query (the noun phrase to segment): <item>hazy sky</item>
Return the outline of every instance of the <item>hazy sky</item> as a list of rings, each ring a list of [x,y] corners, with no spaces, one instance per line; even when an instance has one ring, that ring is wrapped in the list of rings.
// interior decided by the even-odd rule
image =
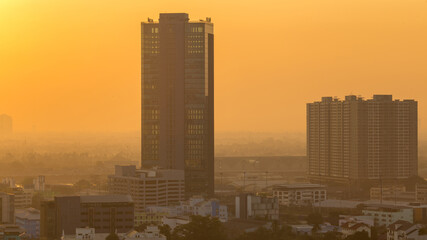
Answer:
[[[16,131],[31,131],[34,125],[38,131],[127,131],[140,129],[140,22],[150,18],[158,19],[158,12],[187,12],[193,20],[211,16],[215,26],[215,126],[217,131],[305,131],[305,103],[316,100],[326,95],[342,97],[349,94],[363,95],[369,97],[374,93],[392,94],[399,98],[414,98],[419,101],[420,130],[424,131],[427,124],[427,25],[427,0],[419,0],[219,0],[211,1],[189,0],[15,0],[0,0],[0,113],[6,113],[14,117]]]

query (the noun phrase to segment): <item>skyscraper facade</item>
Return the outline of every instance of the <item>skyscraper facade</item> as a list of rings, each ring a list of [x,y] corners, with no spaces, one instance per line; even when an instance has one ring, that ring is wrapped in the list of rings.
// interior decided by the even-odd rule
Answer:
[[[213,25],[209,18],[195,22],[190,22],[188,14],[182,13],[172,13],[168,14],[160,14],[159,23],[150,19],[142,24],[142,167],[157,167],[185,170],[185,188],[186,196],[197,195],[212,195],[214,187],[213,176],[214,150],[214,44]]]
[[[316,181],[325,181],[346,182],[350,180],[375,179],[403,179],[418,175],[418,147],[417,102],[413,100],[393,100],[391,95],[374,95],[373,99],[366,100],[356,96],[346,96],[345,100],[329,97],[323,97],[322,101],[307,104],[307,155],[309,164],[308,173],[311,180]]]

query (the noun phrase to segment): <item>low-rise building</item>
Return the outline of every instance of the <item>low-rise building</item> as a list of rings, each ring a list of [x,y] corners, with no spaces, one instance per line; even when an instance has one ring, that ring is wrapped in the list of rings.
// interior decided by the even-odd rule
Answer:
[[[258,196],[251,194],[242,194],[235,197],[235,217],[245,219],[256,219],[279,220],[279,204],[278,199],[274,197],[270,197]]]
[[[29,209],[17,209],[15,213],[15,219],[16,225],[17,225],[24,229],[29,237],[33,239],[38,239],[40,236],[40,211],[36,209],[32,208],[27,208]]]
[[[344,238],[345,238],[358,232],[363,232],[363,231],[367,232],[369,237],[371,237],[371,226],[368,225],[362,222],[348,222],[340,226],[341,228],[341,232]]]
[[[420,229],[424,228],[423,227],[423,226],[419,224],[413,224],[409,222],[400,220],[393,223],[387,227],[387,240],[427,240],[427,235],[420,234]]]
[[[392,198],[399,194],[406,192],[406,187],[402,185],[393,185],[391,186],[386,186],[380,187],[382,186],[372,187],[370,189],[370,199],[373,200],[380,200],[386,198]]]
[[[416,201],[423,203],[427,203],[427,184],[416,184],[415,195],[416,193]]]
[[[135,165],[130,166],[115,166],[115,175],[109,175],[109,191],[113,194],[122,194],[131,195],[135,204],[135,212],[137,213],[144,212],[147,206],[168,206],[172,204],[177,204],[181,201],[183,201],[185,196],[184,171],[180,170],[166,169],[155,169],[137,170]]]
[[[167,217],[163,217],[162,221],[162,225],[168,225],[172,230],[178,226],[188,224],[190,221],[190,217],[188,216],[181,216],[169,217],[165,216]]]
[[[46,201],[41,204],[41,221],[40,231],[42,239],[54,239],[59,237],[63,234],[68,235],[75,233],[76,228],[82,228],[87,227],[95,229],[97,233],[109,233],[116,230],[119,233],[124,233],[133,229],[134,225],[134,207],[132,199],[129,195],[100,195],[98,196],[79,196],[57,197],[52,201]]]
[[[124,235],[123,240],[166,240],[166,236],[160,234],[160,231],[158,227],[156,226],[147,226],[147,228],[143,231],[145,232],[139,232],[134,230],[129,232]]]
[[[177,206],[177,211],[179,215],[190,215],[209,216],[218,218],[222,222],[228,222],[228,215],[227,206],[220,204],[218,200],[214,199],[206,200],[201,196],[195,196],[186,201],[182,201],[178,207]]]
[[[326,187],[323,185],[317,184],[301,183],[296,184],[285,184],[277,185],[273,186],[273,196],[277,198],[280,205],[290,206],[291,205],[304,206],[311,205],[318,202],[326,200],[327,195],[326,192]]]
[[[0,224],[13,224],[14,222],[14,214],[15,210],[14,203],[14,195],[12,194],[0,192]]]
[[[3,240],[25,240],[29,239],[25,232],[25,230],[18,226],[13,224],[3,224],[5,225],[0,225],[0,239]]]
[[[387,226],[399,220],[406,221],[412,223],[414,222],[414,209],[410,207],[388,205],[380,204],[366,206],[362,213],[367,216],[371,216],[374,217],[374,221],[375,225],[383,226]]]

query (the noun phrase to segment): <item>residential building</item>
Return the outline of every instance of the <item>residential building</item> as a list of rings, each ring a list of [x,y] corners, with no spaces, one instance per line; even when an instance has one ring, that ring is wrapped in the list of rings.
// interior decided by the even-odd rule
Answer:
[[[185,198],[185,194],[184,171],[180,170],[166,169],[159,169],[137,170],[135,166],[116,166],[115,171],[115,175],[109,175],[109,192],[113,194],[131,195],[135,205],[135,213],[143,213],[148,206],[168,206],[172,204],[177,204]]]
[[[8,193],[0,192],[0,224],[13,224],[14,222],[15,207],[14,206],[14,195]]]
[[[9,116],[5,114],[1,114],[0,117],[0,135],[3,135],[12,133],[13,129],[13,122],[12,117]]]
[[[64,233],[66,235],[74,234],[76,229],[85,227],[94,228],[97,233],[109,233],[114,230],[119,233],[123,233],[127,232],[133,228],[134,220],[134,204],[130,195],[99,195],[97,196],[77,196],[57,197],[52,201],[46,201],[41,204],[41,224],[40,229],[41,235],[41,239],[51,239],[59,237]]]
[[[214,42],[213,25],[208,17],[205,21],[191,22],[187,13],[160,13],[159,23],[150,19],[141,25],[142,38],[142,129],[142,168],[148,168],[158,166],[163,168],[185,170],[185,185],[186,197],[197,195],[212,196],[214,191]]]
[[[235,217],[245,219],[258,219],[279,220],[279,202],[277,198],[273,197],[268,197],[258,196],[251,194],[242,194],[235,197]]]
[[[15,221],[16,225],[24,229],[27,235],[28,236],[33,239],[39,239],[40,235],[40,211],[36,209],[32,208],[27,208],[29,209],[17,209],[15,213]]]
[[[368,225],[362,222],[348,222],[340,226],[341,228],[341,233],[343,234],[343,238],[345,238],[358,232],[363,232],[363,231],[367,232],[369,237],[371,237],[371,226]]]
[[[329,181],[348,184],[352,181],[364,180],[399,179],[406,179],[418,175],[418,129],[417,102],[413,100],[393,100],[392,95],[374,95],[373,99],[365,100],[363,98],[351,95],[342,100],[330,97],[323,97],[321,102],[307,103],[307,153],[309,164],[308,174],[311,181],[320,182]]]
[[[309,184],[303,183],[305,184],[287,184],[277,185],[273,186],[273,196],[277,198],[280,205],[291,206],[291,205],[304,206],[311,205],[318,202],[326,200],[327,195],[326,192],[326,188],[324,185],[316,184]]]
[[[387,227],[387,240],[427,240],[427,235],[423,234],[419,234],[421,233],[420,231],[424,226],[420,224],[414,224],[406,221],[400,220],[393,223]]]

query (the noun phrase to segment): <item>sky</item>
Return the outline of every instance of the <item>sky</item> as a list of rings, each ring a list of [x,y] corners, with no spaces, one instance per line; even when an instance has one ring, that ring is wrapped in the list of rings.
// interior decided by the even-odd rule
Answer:
[[[427,132],[427,82],[427,0],[219,0],[211,1],[189,0],[125,0],[0,0],[0,114],[5,113],[13,117],[16,131],[64,131],[93,132],[140,131],[140,23],[148,18],[158,19],[159,12],[185,12],[190,14],[190,19],[195,20],[211,17],[214,24],[215,42],[215,131],[296,132],[305,132],[306,103],[318,100],[323,96],[343,97],[352,94],[369,98],[374,94],[392,94],[399,99],[416,99],[419,103],[419,126],[421,132]]]

